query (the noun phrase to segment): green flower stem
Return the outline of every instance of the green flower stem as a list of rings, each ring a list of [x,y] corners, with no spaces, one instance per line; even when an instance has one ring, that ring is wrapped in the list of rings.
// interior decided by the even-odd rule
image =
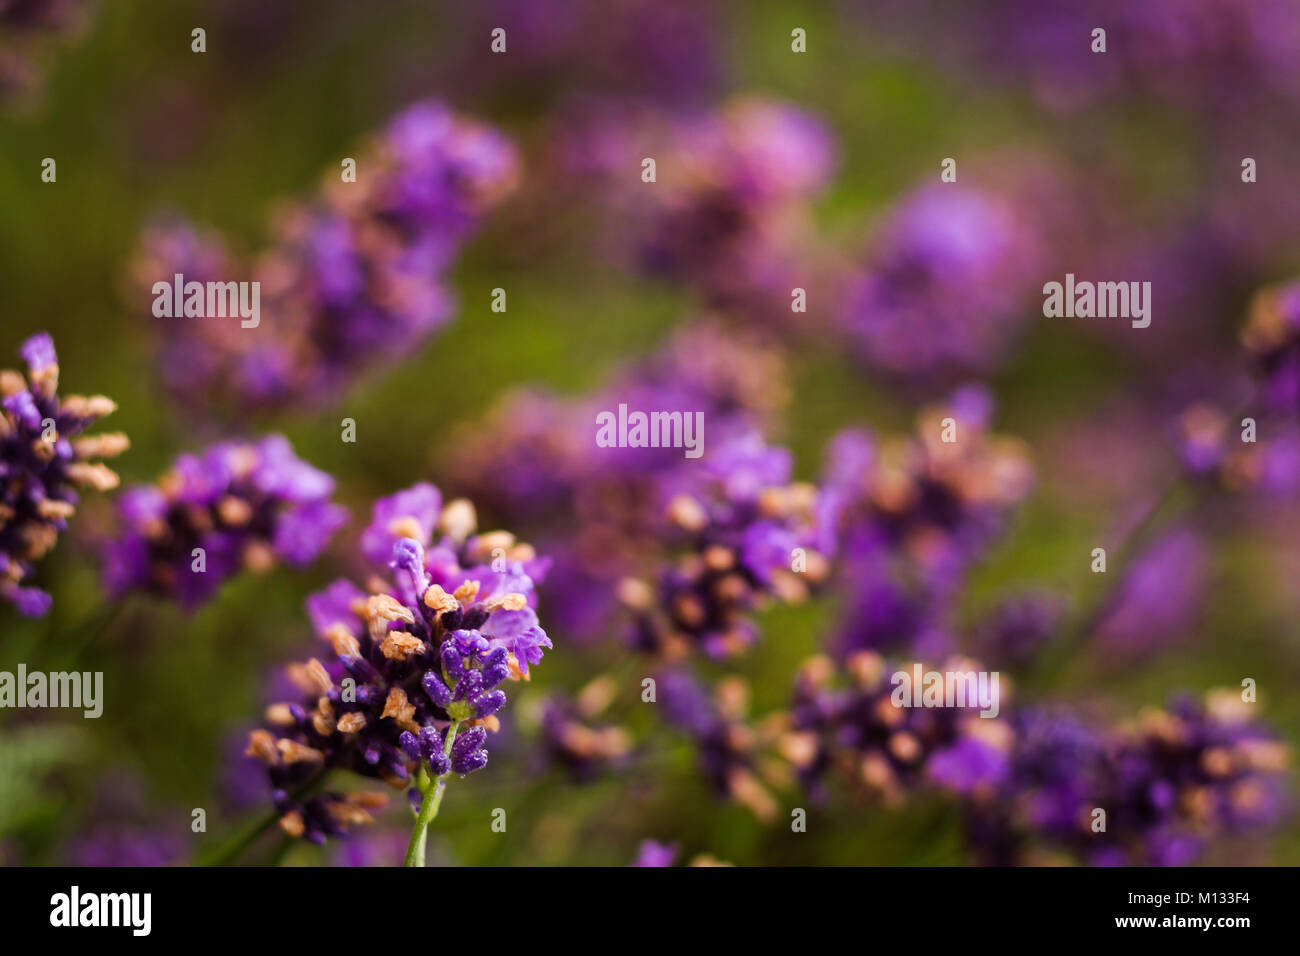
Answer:
[[[429,825],[437,816],[450,771],[435,778],[430,777],[423,764],[417,778],[417,785],[422,795],[421,807],[417,816],[404,862],[405,867],[425,867],[427,838]],[[460,721],[453,721],[447,730],[444,746],[444,753],[449,756],[460,726]]]
[[[1157,534],[1177,518],[1194,511],[1203,505],[1211,489],[1204,482],[1189,487],[1184,470],[1179,469],[1167,481],[1125,536],[1110,563],[1117,568],[1125,568]],[[1123,576],[1115,573],[1105,585],[1097,589],[1093,599],[1085,602],[1055,647],[1049,647],[1030,668],[1029,674],[1040,687],[1049,687],[1062,675],[1105,619]],[[1228,421],[1238,421],[1244,416],[1256,414],[1257,395],[1238,406],[1228,417]]]
[[[237,835],[235,839],[198,859],[195,865],[204,867],[229,866],[264,833],[275,824],[279,816],[276,812],[272,812],[256,820]]]
[[[199,856],[195,861],[195,866],[208,867],[229,866],[262,836],[278,822],[280,814],[273,810],[266,815],[254,821],[237,834],[231,841]],[[309,794],[322,784],[328,772],[322,769],[307,780],[294,791],[293,798],[298,799]]]
[[[1189,488],[1182,475],[1172,478],[1154,498],[1109,558],[1117,573],[1105,575],[1108,579],[1104,585],[1093,589],[1091,599],[1085,601],[1055,646],[1049,646],[1030,667],[1030,674],[1041,687],[1048,688],[1068,670],[1071,663],[1106,619],[1124,577],[1123,572],[1151,541],[1177,518],[1192,511],[1201,504],[1206,493],[1205,486]]]

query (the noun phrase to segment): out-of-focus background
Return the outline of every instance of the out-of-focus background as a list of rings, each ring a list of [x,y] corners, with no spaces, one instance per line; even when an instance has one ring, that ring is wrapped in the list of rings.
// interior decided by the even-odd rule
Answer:
[[[505,394],[529,385],[574,398],[601,388],[708,310],[727,328],[764,335],[786,362],[789,392],[766,437],[793,450],[796,477],[816,480],[829,438],[848,425],[906,434],[921,407],[967,381],[985,381],[996,399],[995,430],[1022,439],[1038,474],[1033,490],[963,581],[954,628],[972,634],[1004,593],[1046,589],[1077,610],[1096,590],[1089,552],[1115,540],[1180,468],[1176,416],[1201,399],[1236,407],[1249,365],[1239,337],[1256,291],[1300,274],[1290,167],[1299,66],[1276,50],[1298,23],[1279,7],[1221,2],[1143,4],[1150,22],[1122,20],[1119,5],[724,2],[333,2],[91,3],[81,29],[53,36],[32,54],[41,73],[0,111],[0,283],[6,368],[27,336],[46,329],[58,346],[62,390],[111,395],[133,447],[115,465],[125,484],[153,481],[177,455],[215,438],[282,432],[300,457],[332,475],[353,522],[312,566],[237,577],[195,614],[138,594],[111,606],[101,587],[96,547],[112,526],[112,495],[90,495],[38,577],[55,602],[40,620],[0,606],[0,668],[103,670],[107,702],[98,721],[56,711],[0,712],[0,859],[15,864],[87,861],[181,862],[230,839],[267,804],[238,793],[241,735],[258,720],[275,667],[313,647],[302,600],[342,571],[373,499],[422,480],[478,498],[457,453],[486,423]],[[518,181],[449,264],[452,318],[419,347],[341,385],[325,402],[195,418],[165,386],[157,352],[163,333],[130,273],[143,229],[163,215],[181,215],[255,255],[281,202],[310,196],[405,106],[430,97],[500,130],[518,150]],[[884,802],[831,786],[799,835],[709,791],[689,740],[635,704],[641,668],[619,686],[637,755],[628,767],[578,782],[545,760],[534,727],[541,699],[627,664],[617,618],[581,639],[549,624],[555,646],[529,684],[517,687],[489,768],[451,786],[431,838],[431,860],[469,864],[627,864],[647,838],[737,864],[962,864],[972,860],[958,802],[936,790]],[[1058,666],[1007,671],[1018,700],[1056,704],[1115,725],[1177,692],[1259,682],[1258,715],[1285,742],[1300,737],[1299,541],[1295,497],[1242,495],[1188,508],[1191,547],[1156,559],[1148,606],[1167,599],[1169,635],[1136,655],[1120,645],[1160,626],[1139,619],[1133,634],[1078,647]],[[823,180],[769,225],[789,249],[733,278],[770,304],[777,319],[689,268],[729,234],[704,228],[678,270],[649,268],[622,249],[640,243],[651,214],[637,188],[672,190],[692,126],[751,100],[781,102],[824,124],[829,161]],[[855,295],[907,295],[909,263],[892,265],[899,291],[855,293],[855,277],[910,242],[921,260],[929,247],[909,231],[909,201],[947,186],[1001,204],[954,239],[952,274],[972,270],[941,303],[952,325],[929,325],[924,311],[856,323]],[[757,715],[784,708],[799,661],[827,649],[844,595],[759,611],[762,640],[746,657],[703,672],[744,676]],[[1137,331],[1121,320],[1043,318],[1040,286],[1067,274],[1154,281],[1152,327]],[[263,838],[245,862],[398,862],[410,824],[400,799],[365,839],[321,848]],[[1300,828],[1292,817],[1278,828],[1215,839],[1199,860],[1229,864],[1300,863]],[[659,134],[611,178],[602,135],[683,123],[680,140]],[[481,525],[537,534],[482,499]],[[1016,292],[990,305],[982,285],[1001,269]],[[659,238],[670,246],[696,225],[684,213]],[[658,151],[658,183],[641,184],[640,158]],[[1109,25],[1107,53],[1090,53],[1090,28]],[[807,314],[789,313],[790,287],[808,288]],[[794,786],[780,797],[781,807],[815,806]],[[796,151],[808,147],[779,125],[767,133]],[[506,834],[490,829],[494,807],[509,808]],[[1242,183],[1242,157],[1258,160],[1257,182]],[[207,833],[190,833],[193,809],[207,810]],[[490,51],[492,28],[506,28],[507,52]],[[339,441],[343,417],[356,420],[357,442]],[[944,159],[956,159],[957,183],[939,182]],[[57,159],[57,182],[41,182],[43,158]],[[206,53],[191,52],[193,28],[206,29]],[[491,310],[494,288],[508,290],[508,310]],[[806,53],[791,50],[794,29],[806,30]]]

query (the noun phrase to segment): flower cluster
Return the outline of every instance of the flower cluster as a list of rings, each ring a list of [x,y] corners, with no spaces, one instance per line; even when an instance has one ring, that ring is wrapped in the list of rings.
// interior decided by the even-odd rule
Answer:
[[[641,651],[675,658],[696,649],[713,658],[731,657],[749,648],[758,636],[751,612],[769,599],[797,603],[825,580],[829,567],[818,547],[817,490],[813,485],[790,481],[791,457],[786,450],[769,446],[752,434],[719,448],[701,463],[699,477],[670,500],[666,513],[684,548],[682,555],[662,569],[654,586],[636,578],[624,580],[619,594],[634,616],[634,645]]]
[[[667,721],[689,736],[696,749],[701,773],[717,795],[731,799],[745,807],[761,821],[771,823],[779,809],[770,789],[788,784],[786,768],[775,757],[776,736],[774,726],[767,724],[755,726],[747,719],[749,689],[740,677],[728,677],[717,682],[710,695],[689,671],[678,669],[662,674],[656,681],[657,700],[662,704]]]
[[[358,155],[355,180],[326,184],[311,201],[288,204],[275,218],[270,245],[256,261],[238,261],[218,239],[179,222],[163,222],[146,232],[133,271],[141,293],[182,273],[187,283],[250,278],[261,283],[261,307],[276,320],[245,330],[238,321],[168,319],[162,369],[178,400],[203,403],[242,412],[278,403],[321,401],[337,396],[356,376],[378,362],[405,357],[448,320],[454,307],[444,277],[463,241],[514,183],[517,158],[509,145],[494,129],[457,117],[439,103],[420,102],[395,117],[376,143]]]
[[[317,842],[371,818],[370,810],[383,798],[373,794],[314,793],[311,789],[323,771],[339,769],[382,780],[398,790],[412,785],[421,769],[435,777],[474,772],[487,764],[486,734],[500,726],[496,715],[507,701],[501,683],[524,678],[552,644],[534,613],[535,583],[548,563],[507,532],[477,534],[475,509],[463,498],[443,504],[439,490],[423,483],[375,503],[372,521],[363,534],[362,550],[369,559],[384,556],[392,576],[372,578],[369,594],[343,578],[308,600],[308,613],[331,653],[291,667],[288,673],[303,694],[302,700],[273,704],[267,711],[267,727],[251,734],[249,752],[267,764],[283,829]],[[422,791],[412,786],[410,799],[418,804]]]
[[[823,794],[828,774],[842,775],[890,805],[898,803],[915,788],[929,784],[965,792],[984,788],[1000,779],[1008,731],[1004,721],[979,716],[978,710],[949,707],[901,707],[892,698],[895,692],[887,662],[877,653],[863,651],[851,655],[841,669],[827,656],[817,656],[804,663],[796,678],[787,728],[781,743],[782,754],[794,765],[801,780],[815,795]],[[974,668],[967,660],[954,658],[944,663],[944,672],[965,673]]]
[[[790,316],[790,288],[800,285],[800,251],[812,242],[800,217],[804,207],[827,183],[834,165],[834,148],[829,130],[813,116],[788,105],[760,100],[738,100],[717,115],[679,122],[673,130],[672,177],[654,193],[658,207],[641,251],[646,269],[700,289],[712,306],[746,310],[746,314]]]
[[[336,485],[330,476],[298,459],[284,436],[272,435],[255,442],[221,442],[198,454],[179,455],[172,468],[154,484],[129,487],[119,496],[118,508],[121,528],[104,547],[104,581],[114,598],[134,589],[174,599],[187,609],[194,609],[212,597],[223,583],[243,569],[263,572],[279,559],[297,567],[308,564],[324,549],[333,533],[346,521],[346,511],[329,501]]]
[[[586,781],[625,764],[632,754],[632,739],[626,728],[616,725],[595,723],[613,692],[612,679],[598,678],[574,698],[553,694],[542,703],[539,717],[540,745],[548,763],[562,769],[577,781]]]
[[[1187,865],[1200,854],[1211,837],[1274,823],[1285,805],[1285,776],[1290,750],[1255,723],[1238,691],[1210,692],[1203,701],[1186,695],[1175,699],[1168,708],[1143,711],[1136,721],[1111,731],[1097,730],[1064,713],[1029,709],[1014,716],[1015,731],[1003,778],[996,788],[972,795],[967,814],[969,837],[980,862],[999,864],[1043,862],[1044,848],[1095,865]]]
[[[1242,333],[1243,343],[1256,364],[1263,401],[1267,408],[1291,416],[1300,412],[1300,281],[1260,292],[1253,301],[1247,323]]]
[[[791,288],[812,286],[817,257],[808,251],[817,243],[808,222],[808,206],[828,183],[836,160],[832,134],[818,118],[787,104],[755,98],[734,99],[718,112],[666,116],[652,110],[590,110],[567,125],[565,141],[573,144],[569,155],[560,159],[561,169],[601,188],[600,197],[619,225],[630,224],[631,244],[623,256],[643,272],[685,284],[698,292],[709,306],[774,324],[791,318]],[[657,157],[654,185],[647,188],[637,174],[646,175],[643,159]]]
[[[958,389],[947,403],[922,410],[914,435],[878,442],[858,431],[843,432],[832,442],[823,486],[822,524],[837,531],[829,540],[838,540],[843,587],[852,596],[842,636],[847,650],[878,649],[893,645],[924,654],[947,653],[951,642],[947,615],[968,569],[999,536],[1016,506],[1026,498],[1032,486],[1033,472],[1025,446],[1019,440],[991,433],[992,401],[987,389],[971,386]]]
[[[24,615],[41,616],[49,610],[51,598],[43,589],[23,585],[34,574],[34,564],[52,549],[79,502],[78,489],[110,490],[118,485],[118,475],[94,459],[119,455],[130,446],[127,437],[119,432],[77,437],[93,423],[115,410],[115,403],[103,396],[57,395],[59,369],[52,339],[45,333],[28,339],[19,349],[28,369],[27,376],[12,370],[0,371],[0,597],[16,606]]]
[[[1286,414],[1259,421],[1246,417],[1234,422],[1219,406],[1206,402],[1199,402],[1185,409],[1175,422],[1175,437],[1184,471],[1196,481],[1230,493],[1261,492],[1268,496],[1294,495],[1300,486],[1300,422]],[[1286,404],[1285,374],[1266,384],[1266,391],[1273,391],[1272,398]],[[1299,389],[1293,397],[1300,404]]]
[[[618,608],[611,594],[620,578],[652,572],[663,538],[665,504],[696,468],[678,449],[602,448],[594,443],[596,413],[626,403],[630,409],[701,411],[708,426],[708,452],[771,422],[789,398],[788,377],[780,352],[751,337],[727,331],[712,321],[688,323],[650,356],[621,370],[597,394],[577,400],[534,390],[514,393],[488,421],[463,430],[444,466],[457,485],[514,526],[526,526],[536,541],[544,539],[555,564],[546,586],[553,621],[579,637],[605,634]]]
[[[993,193],[950,184],[924,186],[904,198],[880,226],[870,260],[849,285],[843,319],[846,334],[868,364],[885,372],[921,379],[939,379],[989,368],[1003,353],[1030,312],[1029,303],[1040,284],[1041,241],[1036,222],[1021,211],[1021,207]]]
[[[707,315],[685,323],[651,354],[617,370],[609,382],[593,395],[569,399],[539,389],[511,392],[487,421],[464,429],[445,465],[456,482],[474,491],[476,500],[519,521],[564,507],[566,525],[573,510],[600,493],[598,486],[615,480],[625,482],[683,470],[681,453],[656,449],[605,449],[594,444],[594,415],[626,403],[630,410],[668,409],[702,411],[707,422],[711,445],[726,437],[770,425],[790,398],[789,377],[783,352],[754,337],[725,328]]]

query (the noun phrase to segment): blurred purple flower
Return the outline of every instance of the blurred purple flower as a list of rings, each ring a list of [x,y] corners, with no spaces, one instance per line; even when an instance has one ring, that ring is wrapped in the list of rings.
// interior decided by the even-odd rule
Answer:
[[[976,627],[975,641],[981,657],[995,664],[1022,667],[1028,664],[1049,644],[1064,617],[1066,602],[1061,596],[1051,592],[1033,591],[1007,596],[995,605]]]
[[[841,775],[890,805],[899,803],[916,788],[928,783],[961,793],[986,792],[1000,785],[1007,771],[1005,752],[1009,745],[1006,721],[955,708],[902,708],[890,700],[895,688],[889,678],[892,669],[880,655],[865,651],[851,655],[840,669],[829,657],[819,656],[806,661],[797,674],[782,751],[813,795],[820,798],[831,776]],[[939,671],[971,671],[971,662],[952,658]]]
[[[921,49],[946,66],[956,65],[967,78],[992,79],[1028,87],[1043,105],[1060,110],[1075,110],[1107,98],[1148,96],[1160,102],[1227,107],[1272,94],[1294,95],[1300,91],[1300,73],[1289,53],[1300,44],[1300,11],[1285,0],[1156,0],[1136,5],[1117,0],[1038,3],[1027,0],[1000,0],[971,7],[956,0],[922,0],[918,3],[871,5],[873,28],[900,39],[911,54]],[[1106,28],[1105,55],[1094,52],[1094,28]]]
[[[631,753],[632,741],[627,729],[617,725],[596,722],[599,711],[606,701],[602,699],[594,706],[591,693],[585,692],[573,698],[553,694],[543,702],[540,715],[540,742],[547,762],[560,768],[578,781],[585,781],[625,765]],[[589,690],[609,681],[598,678],[589,686]],[[607,686],[600,692],[606,696],[611,692]]]
[[[636,859],[629,865],[635,867],[671,867],[679,853],[674,845],[665,844],[652,840],[644,840],[639,844]]]
[[[1295,418],[1300,411],[1300,281],[1260,292],[1253,302],[1247,324],[1242,334],[1244,345],[1256,364],[1263,400],[1267,408]]]
[[[415,104],[393,118],[376,142],[359,155],[356,182],[331,182],[311,201],[287,205],[275,219],[271,244],[255,261],[240,260],[226,252],[223,242],[180,221],[161,221],[145,232],[132,272],[139,294],[182,273],[186,283],[251,279],[261,283],[261,308],[275,320],[244,329],[238,320],[167,318],[161,361],[165,380],[179,402],[204,409],[219,407],[238,414],[287,403],[321,403],[334,400],[359,375],[377,365],[402,360],[448,320],[454,308],[444,278],[461,245],[491,206],[513,187],[517,161],[512,147],[493,129],[456,117],[443,105],[429,101]]]
[[[457,451],[443,464],[457,485],[514,526],[529,528],[535,540],[544,540],[556,564],[545,585],[553,622],[579,637],[605,634],[617,613],[614,591],[620,578],[652,572],[662,548],[665,506],[677,492],[698,485],[697,468],[728,448],[733,438],[770,424],[789,397],[785,364],[777,351],[748,335],[728,332],[712,323],[684,326],[655,352],[620,370],[596,395],[568,400],[534,390],[512,393],[486,421],[463,428],[453,444]],[[594,415],[623,403],[633,410],[699,410],[707,423],[708,445],[702,464],[683,458],[680,449],[600,448],[595,443]]]
[[[685,552],[660,570],[656,584],[630,578],[620,585],[620,594],[634,617],[634,645],[643,652],[678,656],[693,648],[715,658],[731,657],[746,650],[758,637],[750,614],[761,604],[775,600],[797,604],[824,581],[829,570],[825,557],[816,550],[816,487],[790,481],[791,459],[786,451],[768,446],[753,434],[732,440],[714,452],[698,475],[668,502],[666,513]]]
[[[658,702],[663,706],[665,720],[689,736],[697,751],[699,768],[716,795],[733,800],[747,809],[760,821],[771,822],[777,813],[776,801],[758,775],[763,750],[775,745],[775,741],[767,740],[745,720],[749,691],[741,678],[733,677],[717,682],[712,697],[693,675],[685,669],[675,669],[660,675],[656,681]]]
[[[792,312],[792,288],[818,288],[823,256],[809,222],[809,205],[828,184],[836,162],[836,150],[829,128],[815,116],[788,104],[757,98],[738,98],[715,112],[668,114],[624,104],[584,104],[563,120],[564,134],[557,175],[581,181],[585,192],[594,194],[611,229],[599,236],[599,253],[614,255],[640,271],[684,284],[697,291],[708,306],[777,328],[807,317]],[[642,163],[648,156],[657,162],[653,186],[641,181]]]
[[[255,443],[225,442],[212,445],[200,455],[183,454],[156,484],[130,487],[119,500],[120,527],[117,536],[104,547],[104,583],[114,598],[136,589],[176,599],[185,609],[193,610],[211,598],[223,583],[244,569],[266,570],[277,558],[297,567],[313,561],[346,519],[346,511],[328,501],[335,484],[331,477],[296,458],[286,438],[274,434]]]
[[[820,516],[823,538],[837,541],[836,586],[849,596],[839,633],[844,651],[897,648],[931,657],[951,651],[949,612],[969,569],[1002,534],[1014,510],[1032,490],[1034,475],[1026,447],[1018,440],[991,432],[992,394],[981,386],[967,386],[954,391],[947,401],[921,410],[914,435],[879,441],[853,429],[838,435],[831,444],[820,495],[829,503]]]
[[[1236,690],[1209,693],[1203,702],[1187,696],[1176,698],[1165,710],[1144,710],[1137,721],[1109,731],[1097,731],[1062,713],[1034,710],[1016,714],[1009,772],[1001,787],[967,803],[968,832],[978,861],[1002,865],[1042,862],[1050,851],[1062,851],[1092,865],[1186,865],[1194,861],[1215,836],[1275,825],[1286,809],[1285,778],[1290,749],[1257,724]],[[1094,829],[1098,807],[1106,811],[1105,829]]]
[[[924,380],[943,379],[993,367],[1031,312],[1041,281],[1041,256],[1035,222],[998,196],[955,184],[927,185],[902,198],[878,231],[872,256],[850,288],[844,311],[844,329],[867,363],[887,373]]]

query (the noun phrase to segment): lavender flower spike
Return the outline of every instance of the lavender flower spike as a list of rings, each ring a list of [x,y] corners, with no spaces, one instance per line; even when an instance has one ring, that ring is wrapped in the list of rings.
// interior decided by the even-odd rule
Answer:
[[[274,434],[255,443],[229,442],[215,444],[199,455],[183,454],[156,484],[132,487],[119,500],[120,532],[104,551],[104,575],[107,588],[115,597],[135,589],[174,598],[187,610],[200,606],[241,569],[264,570],[279,560],[301,567],[315,558],[346,519],[346,511],[329,501],[335,485],[332,477],[298,459],[286,439]]]
[[[44,332],[27,340],[19,350],[28,367],[27,377],[14,370],[0,370],[0,597],[28,616],[43,616],[49,609],[52,597],[43,590],[23,585],[34,573],[34,563],[52,549],[78,504],[78,488],[113,489],[119,484],[117,473],[92,459],[117,456],[130,446],[125,434],[103,433],[94,436],[76,437],[93,423],[117,408],[107,397],[57,396],[59,368],[52,339]]]
[[[159,326],[164,342],[160,358],[165,382],[178,403],[205,414],[218,407],[238,413],[292,404],[311,407],[329,403],[361,375],[410,355],[451,319],[455,304],[445,276],[464,242],[515,183],[517,162],[514,150],[495,129],[455,115],[442,104],[425,100],[397,114],[358,154],[358,167],[367,171],[354,182],[334,184],[286,205],[273,222],[266,247],[256,259],[233,256],[222,238],[182,221],[159,222],[145,231],[132,271],[142,303],[155,284],[181,274],[186,282],[229,281],[251,275],[264,292],[260,307],[278,321],[248,331],[236,323],[175,317]]]
[[[252,733],[249,752],[267,763],[282,828],[318,843],[356,823],[370,822],[369,809],[380,797],[327,793],[304,798],[299,791],[327,770],[344,769],[406,791],[418,816],[407,858],[408,865],[423,865],[426,834],[451,773],[465,776],[488,765],[487,734],[500,728],[498,714],[508,701],[502,683],[524,679],[527,665],[541,661],[541,649],[552,647],[534,612],[535,584],[548,564],[507,532],[476,534],[474,508],[464,499],[443,503],[438,489],[425,483],[378,501],[361,541],[364,553],[376,559],[386,542],[386,571],[371,577],[369,593],[343,579],[307,601],[308,615],[331,651],[288,670],[303,696],[300,700],[273,704],[266,712],[266,728]]]
[[[817,547],[818,490],[812,485],[790,481],[791,458],[784,449],[768,446],[754,433],[727,442],[710,457],[700,477],[667,504],[667,520],[687,543],[683,554],[661,570],[657,584],[630,578],[621,583],[620,594],[633,619],[633,644],[639,650],[674,660],[694,648],[715,659],[731,658],[747,650],[758,639],[751,612],[760,605],[772,601],[798,603],[825,580],[829,565]]]

